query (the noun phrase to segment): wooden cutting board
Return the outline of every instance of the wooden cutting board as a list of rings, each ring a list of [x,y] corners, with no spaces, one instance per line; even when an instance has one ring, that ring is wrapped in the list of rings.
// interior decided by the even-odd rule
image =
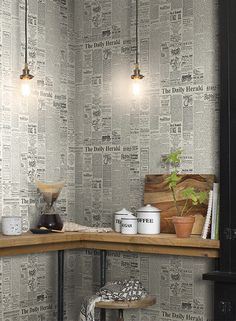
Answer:
[[[170,175],[166,174],[162,174],[158,175],[145,175],[144,200],[144,204],[150,204],[158,208],[162,211],[161,214],[161,233],[175,233],[173,224],[171,218],[176,215],[176,209],[173,201],[173,197],[171,192],[165,179]],[[180,210],[184,207],[185,201],[181,194],[184,189],[188,187],[194,187],[198,191],[208,191],[213,188],[213,183],[215,180],[215,175],[209,175],[189,174],[187,175],[179,175],[181,178],[177,185],[176,190],[177,201],[180,208]],[[194,206],[192,210],[187,214],[190,215],[201,214],[205,217],[207,210],[207,203],[206,205]]]

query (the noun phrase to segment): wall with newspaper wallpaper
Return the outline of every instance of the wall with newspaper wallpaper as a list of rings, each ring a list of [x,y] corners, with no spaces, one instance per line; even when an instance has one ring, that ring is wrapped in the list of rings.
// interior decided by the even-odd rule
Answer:
[[[135,55],[135,13],[134,0],[29,0],[29,61],[34,78],[32,96],[27,100],[20,97],[18,76],[23,66],[24,40],[24,0],[0,0],[0,96],[1,154],[0,215],[21,214],[26,230],[28,220],[33,227],[38,217],[35,202],[38,198],[34,184],[34,177],[44,180],[64,179],[66,183],[58,203],[64,219],[70,219],[84,224],[96,226],[111,226],[113,212],[124,207],[134,211],[142,205],[144,175],[148,173],[160,173],[166,170],[160,165],[160,158],[172,148],[182,147],[184,159],[182,169],[184,173],[216,173],[218,153],[217,147],[218,113],[218,56],[217,1],[165,0],[140,0],[140,59],[142,72],[145,76],[143,92],[138,100],[131,95],[129,77],[132,72]],[[128,321],[180,320],[207,321],[212,320],[212,290],[209,284],[201,281],[201,275],[212,268],[212,261],[206,259],[168,256],[139,255],[110,252],[108,256],[107,271],[108,280],[134,276],[140,279],[150,292],[157,295],[158,304],[150,309],[125,314]],[[0,321],[56,320],[56,253],[0,258]],[[90,251],[70,251],[66,253],[65,306],[65,320],[76,321],[82,296],[94,293],[99,285],[98,273],[99,255]]]
[[[29,0],[29,60],[31,72],[35,77],[32,81],[32,94],[29,99],[21,98],[19,76],[22,72],[24,60],[24,0],[0,0],[0,138],[0,154],[1,161],[0,180],[0,215],[21,215],[26,229],[28,220],[33,226],[37,220],[37,212],[35,206],[37,195],[34,180],[35,176],[42,180],[56,180],[62,178],[66,180],[66,186],[63,190],[59,204],[65,218],[69,212],[72,219],[75,214],[75,201],[74,197],[75,175],[75,163],[74,101],[75,89],[74,82],[73,13],[74,5],[73,1],[55,1]],[[6,257],[0,259],[0,321],[27,320],[55,320],[56,288],[56,256],[52,254],[43,255],[21,256],[12,258]]]
[[[84,224],[98,226],[102,224],[109,227],[112,223],[112,213],[124,207],[134,211],[142,205],[144,176],[148,173],[161,173],[165,171],[159,160],[172,149],[181,148],[183,152],[182,173],[216,173],[218,156],[218,61],[218,38],[217,1],[168,0],[164,1],[139,0],[139,39],[141,72],[145,75],[142,95],[137,99],[132,96],[130,75],[132,74],[135,57],[135,1],[128,0],[116,1],[106,1],[75,1],[75,22],[76,104],[77,120],[76,133],[78,148],[76,155],[76,208],[80,209],[80,219]],[[108,279],[114,279],[135,276],[139,278],[151,292],[157,295],[157,305],[146,311],[128,313],[125,320],[175,320],[211,320],[212,296],[210,285],[200,280],[202,272],[210,269],[212,263],[205,259],[151,256],[111,253],[108,264]],[[85,294],[91,293],[91,289],[87,290],[88,279],[94,286],[98,284],[98,280],[91,281],[91,266],[88,271],[84,270],[81,276],[83,285],[79,290]],[[88,268],[92,260],[97,260],[87,255],[83,257]]]

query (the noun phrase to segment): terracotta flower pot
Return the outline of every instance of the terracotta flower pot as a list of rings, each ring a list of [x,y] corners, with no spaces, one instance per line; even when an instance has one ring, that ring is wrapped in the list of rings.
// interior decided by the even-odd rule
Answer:
[[[177,237],[182,238],[188,238],[191,234],[195,218],[194,216],[182,216],[184,217],[179,216],[175,216],[172,220],[175,227],[176,235]]]

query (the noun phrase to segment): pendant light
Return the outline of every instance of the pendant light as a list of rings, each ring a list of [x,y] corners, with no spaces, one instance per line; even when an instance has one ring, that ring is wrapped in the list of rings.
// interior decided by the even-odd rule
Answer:
[[[140,82],[144,77],[140,72],[138,57],[139,53],[138,52],[138,15],[138,0],[136,0],[136,59],[133,74],[131,75],[132,83],[132,91],[135,96],[138,96],[140,93]]]
[[[27,8],[28,6],[28,2],[29,1],[25,0],[25,62],[22,74],[20,75],[21,83],[21,92],[23,96],[28,97],[30,94],[30,81],[34,76],[30,74],[30,71],[28,67],[28,47],[27,49],[28,43],[28,24],[27,26],[28,18]]]

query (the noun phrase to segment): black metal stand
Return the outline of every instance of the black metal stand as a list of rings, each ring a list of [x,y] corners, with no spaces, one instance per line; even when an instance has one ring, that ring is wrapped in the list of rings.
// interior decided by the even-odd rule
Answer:
[[[57,320],[59,321],[63,321],[64,317],[64,306],[63,308],[64,302],[64,262],[64,250],[59,250],[58,253],[58,308],[57,306],[58,313]]]
[[[124,321],[123,310],[124,309],[119,309],[118,312],[118,320],[120,321]]]
[[[224,0],[219,2],[220,25],[221,73],[221,95],[220,118],[220,187],[221,191],[220,196],[220,257],[218,270],[203,275],[203,279],[214,281],[214,321],[236,321],[236,225],[236,150],[235,146],[236,130],[236,92],[235,88],[236,82],[236,19],[236,0]]]
[[[100,283],[101,287],[105,285],[106,281],[106,257],[107,253],[106,250],[101,250],[100,253]],[[106,319],[106,311],[105,309],[101,309],[100,315],[100,319],[101,321],[105,321]]]

